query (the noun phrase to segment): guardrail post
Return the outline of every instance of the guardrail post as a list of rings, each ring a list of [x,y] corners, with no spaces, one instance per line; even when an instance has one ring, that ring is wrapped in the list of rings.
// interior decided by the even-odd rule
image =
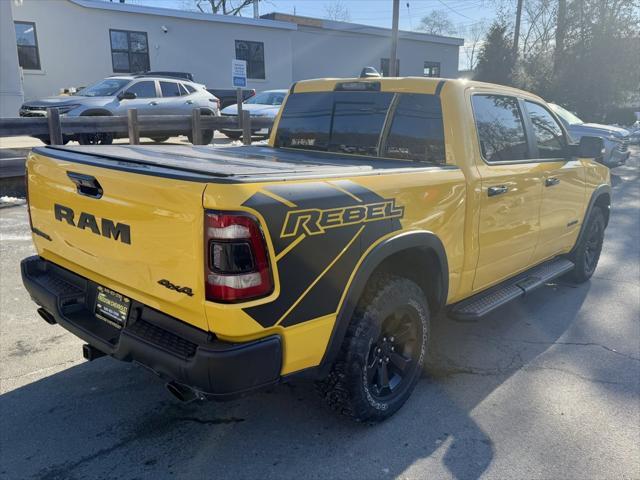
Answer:
[[[200,108],[194,108],[192,111],[192,145],[203,145],[202,135],[201,114]]]
[[[242,136],[244,145],[251,145],[251,119],[249,111],[243,110],[242,113]]]
[[[137,109],[130,109],[127,111],[128,123],[128,129],[129,143],[132,145],[136,145],[140,144],[140,132],[138,120],[138,114]]]
[[[239,124],[239,127],[242,128],[243,110],[243,92],[242,88],[238,87],[236,90],[237,112],[237,116]]]
[[[63,145],[63,140],[62,129],[61,127],[59,110],[56,108],[47,108],[47,117],[49,132],[49,140],[51,145]]]

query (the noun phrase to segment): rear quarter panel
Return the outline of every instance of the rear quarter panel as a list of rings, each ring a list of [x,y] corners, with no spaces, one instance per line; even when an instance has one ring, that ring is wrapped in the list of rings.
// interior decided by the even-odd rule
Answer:
[[[239,185],[209,184],[204,195],[204,208],[219,210],[244,210],[257,216],[263,225],[273,265],[275,288],[270,296],[253,302],[234,305],[222,305],[206,301],[205,308],[209,328],[222,338],[235,341],[246,340],[274,333],[282,335],[285,353],[283,373],[289,373],[319,364],[326,348],[339,309],[351,281],[366,253],[386,238],[411,230],[425,230],[435,233],[445,246],[449,265],[450,285],[455,286],[462,267],[464,251],[465,183],[462,171],[456,167],[410,170],[400,173],[299,181],[285,181]]]

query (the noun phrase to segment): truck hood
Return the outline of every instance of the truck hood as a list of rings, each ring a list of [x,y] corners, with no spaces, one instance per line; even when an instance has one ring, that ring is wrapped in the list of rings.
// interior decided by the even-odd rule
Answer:
[[[593,123],[583,123],[585,124],[570,125],[568,129],[572,137],[573,137],[577,140],[583,136],[596,136],[608,138],[613,135],[614,136],[621,139],[628,136],[629,132],[623,128]]]

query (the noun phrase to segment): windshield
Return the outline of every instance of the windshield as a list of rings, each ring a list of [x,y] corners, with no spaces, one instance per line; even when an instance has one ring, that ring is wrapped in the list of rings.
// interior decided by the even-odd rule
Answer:
[[[285,92],[262,92],[245,101],[244,103],[249,104],[255,104],[272,105],[276,106],[281,105],[283,101],[285,96]]]
[[[108,96],[112,96],[132,80],[124,79],[108,78],[110,79],[105,79],[95,84],[80,90],[76,95],[89,97]]]
[[[585,123],[581,119],[574,114],[567,110],[555,104],[549,104],[552,110],[565,122],[570,125],[576,125]]]

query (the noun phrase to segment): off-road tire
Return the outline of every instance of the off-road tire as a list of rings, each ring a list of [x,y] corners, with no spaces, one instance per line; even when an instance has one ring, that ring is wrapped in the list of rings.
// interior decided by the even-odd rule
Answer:
[[[379,422],[393,415],[405,402],[412,392],[421,374],[427,351],[428,340],[430,335],[430,316],[427,301],[421,288],[411,280],[389,275],[378,275],[370,281],[349,325],[338,357],[334,363],[328,376],[316,384],[317,389],[330,408],[359,422]],[[412,320],[416,325],[413,368],[401,381],[398,391],[389,398],[382,400],[374,394],[375,388],[370,385],[367,379],[367,364],[370,360],[372,351],[380,340],[383,322],[398,310],[409,311],[416,317]]]
[[[604,213],[600,207],[594,206],[588,218],[583,235],[575,249],[570,256],[570,260],[574,262],[575,266],[573,270],[568,274],[568,278],[575,283],[582,283],[588,281],[595,271],[601,252],[606,224]]]

